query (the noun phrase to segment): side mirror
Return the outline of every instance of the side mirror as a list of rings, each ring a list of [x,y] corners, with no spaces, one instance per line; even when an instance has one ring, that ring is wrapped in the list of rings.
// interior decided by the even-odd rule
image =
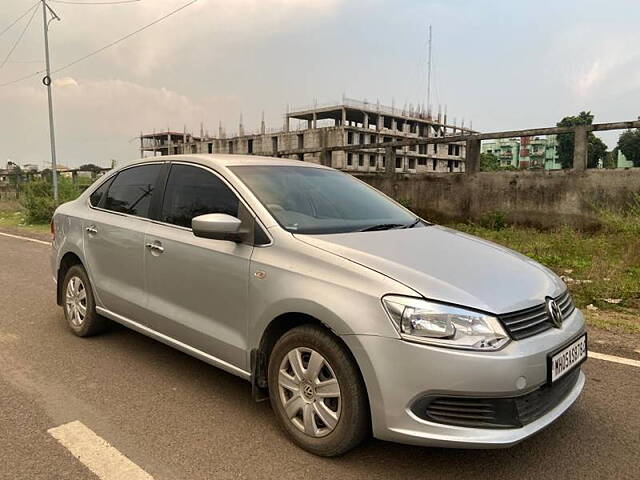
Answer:
[[[212,239],[232,241],[238,243],[242,242],[246,237],[248,233],[241,230],[241,220],[228,214],[214,213],[216,214],[205,214],[192,218],[192,231],[195,236]]]

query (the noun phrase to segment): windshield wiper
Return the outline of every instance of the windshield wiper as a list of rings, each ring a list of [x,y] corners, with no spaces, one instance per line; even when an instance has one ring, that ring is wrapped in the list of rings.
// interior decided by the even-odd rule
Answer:
[[[379,224],[364,228],[364,229],[359,230],[359,232],[376,231],[393,229],[403,227],[405,226],[403,224],[391,223],[387,223],[385,224]]]
[[[416,220],[410,224],[404,226],[402,227],[406,229],[415,227],[419,222],[420,224],[421,219],[420,218],[416,218]]]

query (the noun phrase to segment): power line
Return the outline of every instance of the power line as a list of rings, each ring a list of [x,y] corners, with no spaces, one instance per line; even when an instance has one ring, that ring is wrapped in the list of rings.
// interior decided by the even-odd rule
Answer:
[[[32,9],[35,9],[40,2],[38,1],[28,9],[9,25],[3,30],[0,32],[0,36],[1,36],[14,26],[14,25],[31,12]]]
[[[11,85],[39,75],[45,72],[45,70],[39,70],[39,71],[32,73],[16,79],[3,83],[0,84],[0,87],[3,87]]]
[[[160,22],[186,8],[197,2],[199,0],[192,0],[152,22],[109,44],[69,63],[53,71],[52,73],[57,73],[70,67],[109,48],[154,25]],[[44,73],[44,70],[40,70],[35,72],[13,80],[4,83],[0,83],[0,87],[8,86],[34,77],[43,73]]]
[[[57,73],[70,67],[111,47],[143,31],[173,15],[197,2],[199,0],[191,0],[180,7],[144,26],[90,53],[56,69],[51,73]]]
[[[18,45],[22,39],[27,30],[31,23],[37,11],[36,6],[32,7],[33,12],[27,23],[17,39],[13,45],[0,65],[1,70],[7,62]]]
[[[67,0],[48,0],[49,2],[54,3],[68,4],[77,5],[114,5],[121,4],[136,3],[142,0],[119,0],[108,2],[109,1],[104,2],[100,1],[92,2],[83,2]]]

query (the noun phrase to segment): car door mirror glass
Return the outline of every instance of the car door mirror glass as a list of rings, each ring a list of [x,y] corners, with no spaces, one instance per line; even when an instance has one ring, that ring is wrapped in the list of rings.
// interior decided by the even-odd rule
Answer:
[[[193,234],[198,237],[222,240],[228,240],[236,242],[242,242],[246,233],[241,230],[241,220],[228,214],[214,213],[201,215],[193,218],[191,223],[192,225]]]

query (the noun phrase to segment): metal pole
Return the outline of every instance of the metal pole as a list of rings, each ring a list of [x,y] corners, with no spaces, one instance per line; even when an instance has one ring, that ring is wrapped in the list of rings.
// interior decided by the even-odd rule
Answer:
[[[46,67],[46,75],[43,80],[43,83],[47,86],[49,122],[50,134],[51,152],[52,166],[52,174],[53,192],[54,204],[57,205],[59,198],[58,194],[57,171],[57,167],[55,141],[55,135],[53,113],[53,109],[50,64],[48,36],[47,10],[50,10],[54,18],[59,19],[59,17],[50,8],[46,3],[46,0],[42,0],[43,12],[44,40]]]

